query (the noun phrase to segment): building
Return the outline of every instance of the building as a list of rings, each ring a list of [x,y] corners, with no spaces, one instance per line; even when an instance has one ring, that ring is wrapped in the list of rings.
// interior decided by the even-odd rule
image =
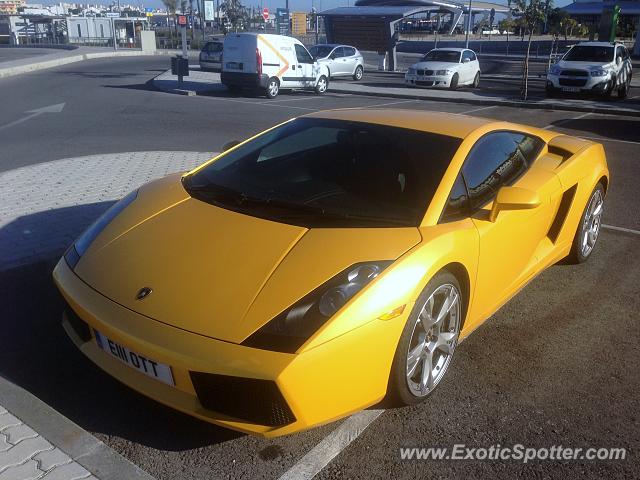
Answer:
[[[596,27],[600,25],[603,9],[611,9],[614,5],[618,5],[621,10],[618,22],[618,31],[624,36],[631,37],[633,32],[638,30],[640,19],[640,0],[603,1],[585,0],[577,0],[563,8],[567,13],[579,23]]]
[[[18,12],[18,8],[22,7],[26,4],[26,0],[0,0],[0,15],[16,15]]]

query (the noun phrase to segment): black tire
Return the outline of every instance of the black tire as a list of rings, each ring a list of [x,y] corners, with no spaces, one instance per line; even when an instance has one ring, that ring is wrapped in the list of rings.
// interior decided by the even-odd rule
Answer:
[[[358,81],[362,79],[363,77],[364,70],[362,66],[360,65],[358,65],[353,75],[353,79],[354,81]]]
[[[585,238],[585,233],[591,221],[587,219],[592,202],[599,194],[604,204],[605,190],[602,183],[598,183],[591,194],[580,218],[580,222],[573,240],[571,250],[567,258],[567,263],[578,264],[586,262],[593,252],[597,240],[600,227],[601,211],[598,220],[598,227],[593,241],[593,245],[586,253],[583,247],[583,243]]]
[[[472,88],[478,88],[480,81],[480,72],[477,72],[472,85]]]
[[[452,78],[450,84],[449,89],[454,90],[455,90],[458,88],[459,76],[457,73],[455,73]]]
[[[267,98],[271,99],[276,98],[279,92],[279,87],[280,83],[277,77],[271,77],[268,81],[267,86],[265,90],[265,94]]]
[[[241,87],[237,85],[226,85],[227,88],[230,93],[234,94],[238,94],[242,91],[242,87]]]
[[[388,406],[401,406],[414,405],[422,402],[432,393],[445,375],[450,364],[464,318],[466,300],[456,277],[448,271],[443,270],[432,278],[418,298],[408,318],[399,340],[392,365],[385,402]],[[418,318],[423,308],[433,293],[447,285],[455,287],[458,293],[459,303],[457,325],[454,339],[451,345],[451,355],[443,366],[436,382],[428,392],[419,396],[410,389],[407,368],[409,350],[414,348],[412,343],[414,328],[418,328]],[[448,317],[450,322],[452,317]]]
[[[316,94],[321,95],[325,93],[326,93],[327,89],[328,89],[329,81],[327,77],[323,75],[318,79],[318,81],[314,89]]]
[[[627,98],[629,90],[629,82],[625,82],[618,88],[617,92],[618,98],[621,99]]]

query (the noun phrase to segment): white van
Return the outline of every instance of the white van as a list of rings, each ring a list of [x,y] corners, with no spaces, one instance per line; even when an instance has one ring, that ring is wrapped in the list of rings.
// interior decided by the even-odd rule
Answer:
[[[240,33],[236,34],[228,34],[224,41],[221,80],[231,91],[243,88],[263,89],[269,99],[276,97],[281,89],[313,89],[319,94],[325,93],[329,83],[329,73],[326,65],[317,63],[301,42],[294,38],[280,35],[249,33]]]

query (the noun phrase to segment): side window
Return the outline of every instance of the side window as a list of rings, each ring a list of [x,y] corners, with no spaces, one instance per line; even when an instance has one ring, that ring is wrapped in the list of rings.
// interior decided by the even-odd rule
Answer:
[[[458,175],[451,192],[447,203],[444,209],[440,222],[443,223],[454,221],[464,218],[469,215],[469,208],[467,190],[462,175]]]
[[[349,57],[350,56],[354,56],[356,53],[354,48],[350,47],[344,47],[344,50],[345,56]]]
[[[476,61],[477,59],[477,58],[475,53],[471,51],[468,51],[470,60],[472,61]]]
[[[462,54],[462,60],[463,64],[466,60],[472,61],[473,60],[471,57],[471,52],[467,50],[465,50]]]
[[[530,164],[534,161],[544,144],[540,139],[519,133],[503,131],[488,134],[481,138],[472,148],[466,160],[462,170],[468,189],[472,209],[479,208],[492,201],[500,187],[504,185],[511,185],[527,170]]]
[[[299,63],[308,63],[312,64],[313,60],[311,56],[308,52],[305,47],[299,44],[295,44],[295,50],[297,59]]]
[[[334,58],[341,58],[345,56],[343,47],[338,47],[333,51],[332,56]]]

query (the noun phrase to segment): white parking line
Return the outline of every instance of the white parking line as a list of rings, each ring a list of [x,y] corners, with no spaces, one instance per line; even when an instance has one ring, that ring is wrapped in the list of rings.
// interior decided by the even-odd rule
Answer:
[[[467,114],[480,111],[491,109],[497,107],[497,105],[493,105],[491,106],[487,106],[473,109],[461,112],[459,113],[462,114]]]
[[[310,480],[316,475],[334,458],[362,433],[370,424],[384,412],[384,410],[365,410],[350,417],[335,430],[332,432],[302,458],[290,469],[281,476],[278,480]]]
[[[566,119],[562,119],[552,124],[546,125],[548,126],[543,127],[543,129],[548,129],[556,127],[572,121],[581,119],[586,117],[592,114],[593,113],[589,112],[578,116]]]
[[[637,235],[640,235],[640,231],[611,225],[606,224],[602,224],[601,227],[605,229],[622,232],[629,233]]]
[[[411,103],[416,102],[416,100],[404,100],[400,101],[388,102],[387,103],[368,105],[364,105],[360,107],[353,107],[356,108],[371,108],[387,106],[400,104]]]

